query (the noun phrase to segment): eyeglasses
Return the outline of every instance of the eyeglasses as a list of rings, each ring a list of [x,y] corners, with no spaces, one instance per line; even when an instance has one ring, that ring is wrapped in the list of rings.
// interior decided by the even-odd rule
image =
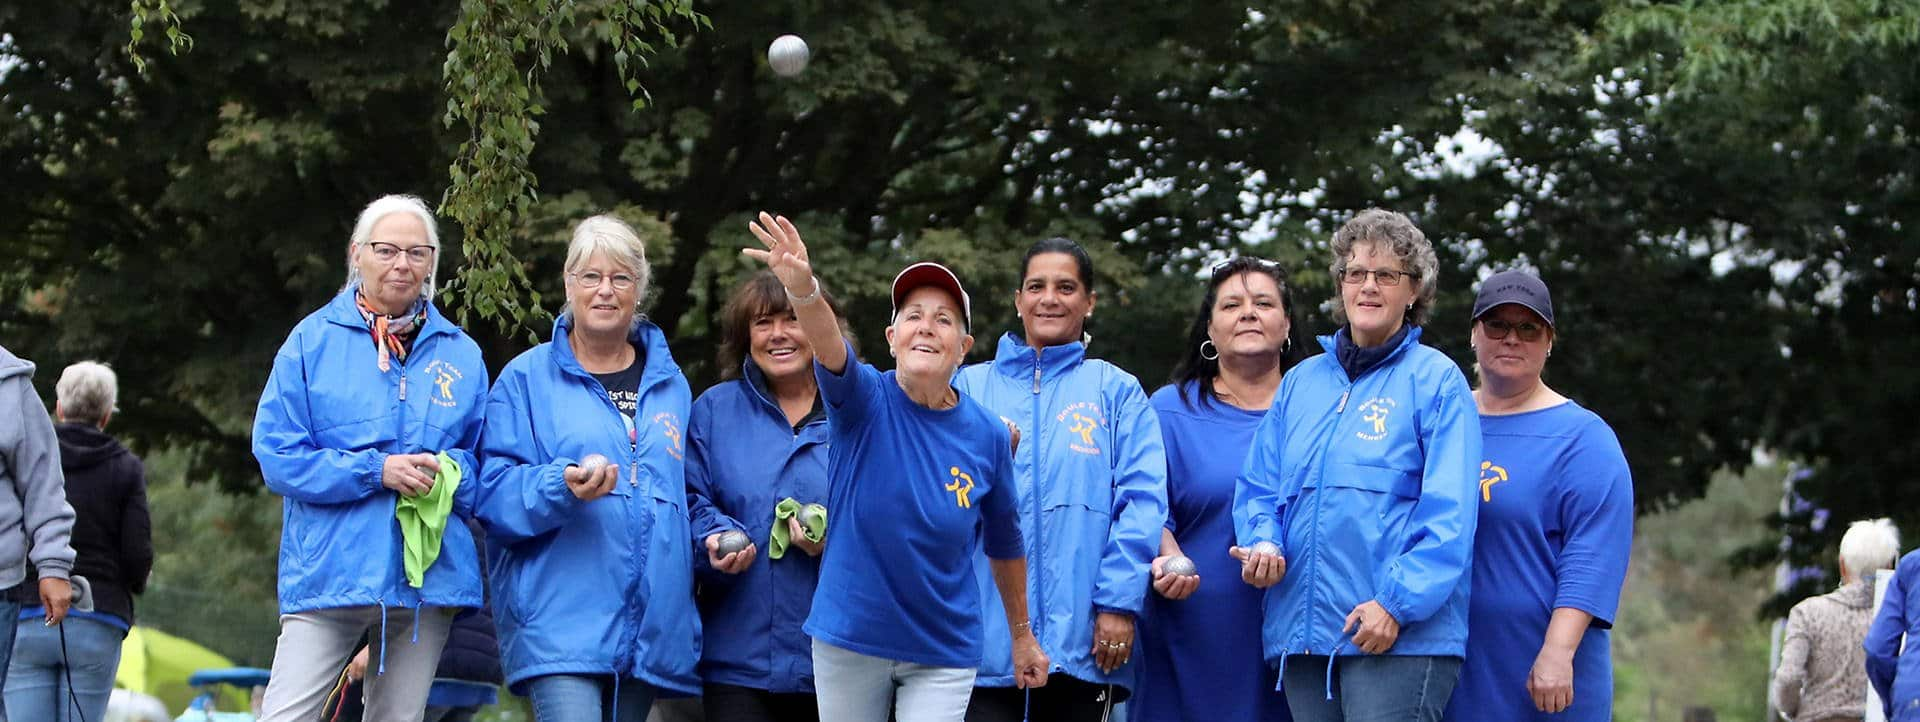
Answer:
[[[376,258],[382,261],[392,261],[403,253],[414,263],[423,264],[430,263],[437,249],[431,245],[417,245],[405,248],[393,243],[378,241],[371,241],[366,244]]]
[[[574,281],[576,285],[583,289],[594,289],[600,287],[603,282],[610,281],[615,290],[623,291],[631,289],[637,284],[636,276],[624,273],[617,273],[609,275],[594,271],[579,273],[569,273],[568,277]]]
[[[1490,339],[1497,340],[1506,338],[1510,332],[1517,333],[1519,339],[1524,342],[1536,342],[1542,338],[1545,327],[1530,321],[1515,324],[1504,320],[1496,319],[1481,319],[1484,334]]]
[[[1340,273],[1344,283],[1352,285],[1360,285],[1365,283],[1370,275],[1379,286],[1384,287],[1398,286],[1405,277],[1418,278],[1418,273],[1388,269],[1347,268]]]

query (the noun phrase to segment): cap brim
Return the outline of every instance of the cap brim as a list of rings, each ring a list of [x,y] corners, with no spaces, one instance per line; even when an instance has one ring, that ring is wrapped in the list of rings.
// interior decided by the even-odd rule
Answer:
[[[945,290],[961,303],[964,320],[970,331],[971,323],[970,299],[957,277],[951,270],[940,264],[931,262],[920,262],[909,266],[901,271],[893,281],[891,293],[892,306],[896,316],[900,305],[910,292],[920,287],[933,286]]]

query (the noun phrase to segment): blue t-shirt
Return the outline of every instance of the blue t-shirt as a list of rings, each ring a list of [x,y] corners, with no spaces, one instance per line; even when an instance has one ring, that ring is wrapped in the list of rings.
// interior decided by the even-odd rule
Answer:
[[[1467,652],[1460,679],[1449,705],[1448,720],[1547,720],[1565,722],[1611,719],[1613,686],[1608,637],[1627,569],[1632,539],[1633,493],[1629,468],[1614,433],[1596,414],[1570,401],[1551,408],[1509,415],[1481,416],[1485,461],[1481,464],[1479,525],[1475,536]],[[1555,608],[1581,609],[1595,617],[1574,655],[1573,706],[1552,716],[1536,711],[1525,686]]]
[[[954,409],[934,410],[915,404],[896,383],[893,374],[856,361],[849,347],[847,370],[837,376],[816,365],[816,376],[829,414],[829,504],[833,514],[811,612],[802,629],[816,640],[868,656],[941,667],[978,667],[982,658],[981,596],[974,577],[975,558],[983,552],[995,559],[1021,558],[1023,549],[1011,487],[1010,433],[999,419],[963,395]]]

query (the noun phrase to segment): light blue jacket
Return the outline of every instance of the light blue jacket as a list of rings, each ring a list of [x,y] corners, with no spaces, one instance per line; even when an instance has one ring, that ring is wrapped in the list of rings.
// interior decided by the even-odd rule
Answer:
[[[1264,540],[1277,543],[1288,562],[1283,579],[1265,595],[1263,636],[1267,661],[1278,664],[1289,654],[1361,655],[1342,631],[1347,615],[1359,604],[1376,599],[1402,626],[1389,655],[1464,656],[1467,631],[1469,565],[1477,517],[1477,482],[1482,443],[1477,410],[1465,377],[1446,355],[1418,343],[1422,329],[1412,328],[1391,355],[1352,381],[1331,352],[1316,356],[1287,371],[1269,412],[1258,429],[1236,489],[1234,514],[1240,547]],[[1322,346],[1333,349],[1333,337],[1321,337]]]
[[[1165,450],[1157,417],[1137,379],[1105,361],[1086,358],[1082,343],[1047,348],[1038,353],[1011,333],[1001,338],[994,361],[962,369],[954,382],[959,391],[1017,425],[1022,434],[1014,460],[1021,528],[1027,551],[1029,611],[1036,637],[1057,670],[1087,682],[1133,688],[1135,665],[1123,665],[1109,675],[1100,671],[1091,654],[1096,613],[1112,611],[1139,617],[1150,588],[1150,565],[1158,550],[1167,512]],[[986,656],[975,684],[990,687],[1012,686],[1011,638],[987,558],[978,559]]]
[[[567,340],[573,320],[565,314],[556,322],[553,339],[518,356],[502,371],[489,396],[481,452],[483,472],[477,513],[487,532],[494,609],[506,678],[516,693],[525,694],[525,680],[552,674],[611,674],[640,679],[669,695],[697,693],[700,685],[694,671],[700,652],[700,625],[692,600],[692,562],[684,470],[684,431],[692,394],[658,326],[639,321],[629,338],[646,353],[633,434],[599,381],[580,366]],[[619,480],[610,495],[584,503],[564,484],[563,469],[596,452],[620,465]]]
[[[462,467],[466,480],[455,489],[454,514],[463,519],[472,515],[478,467],[472,452],[479,437],[488,375],[478,345],[431,305],[405,362],[392,361],[390,371],[379,371],[374,341],[349,288],[298,323],[280,349],[256,411],[251,446],[268,489],[284,497],[278,592],[282,614],[350,606],[419,607],[478,607],[484,604],[476,545],[464,523],[448,523],[440,556],[428,570],[418,591],[405,582],[402,535],[394,512],[398,494],[382,485],[383,467],[390,454],[444,452]]]
[[[746,377],[718,384],[701,395],[692,408],[687,474],[697,550],[703,550],[705,536],[730,529],[744,530],[760,551],[752,565],[738,575],[719,573],[706,562],[703,552],[696,551],[696,565],[703,569],[698,599],[705,635],[700,671],[704,681],[781,693],[813,693],[814,687],[810,637],[803,632],[820,573],[820,560],[792,547],[777,561],[768,555],[775,505],[789,496],[802,503],[828,503],[828,416],[819,413],[796,432],[777,403]],[[744,374],[760,374],[748,361]]]

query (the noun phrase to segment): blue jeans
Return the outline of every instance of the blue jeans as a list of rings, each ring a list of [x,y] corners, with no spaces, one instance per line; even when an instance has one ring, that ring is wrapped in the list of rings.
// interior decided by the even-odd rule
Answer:
[[[976,669],[938,667],[867,656],[815,640],[812,649],[817,703],[821,722],[888,722],[890,711],[897,722],[963,722],[973,690]]]
[[[560,674],[535,677],[526,683],[536,722],[642,722],[646,719],[655,696],[655,690],[645,682],[630,678],[620,680],[616,701],[613,676]]]
[[[96,722],[104,718],[119,662],[125,631],[105,622],[68,616],[57,628],[31,622],[18,630],[6,676],[4,699],[8,717],[13,719],[64,722],[81,719]],[[65,648],[63,655],[61,635],[64,630]]]
[[[1295,722],[1438,722],[1457,681],[1463,660],[1457,657],[1369,655],[1338,657],[1330,671],[1326,655],[1296,655],[1286,658],[1282,683]],[[1327,690],[1333,690],[1333,698],[1329,700]]]
[[[9,667],[18,625],[18,617],[23,605],[7,600],[12,590],[0,590],[0,671]],[[3,706],[0,706],[0,722],[4,722],[8,719]],[[0,675],[0,694],[5,691],[5,675]]]

